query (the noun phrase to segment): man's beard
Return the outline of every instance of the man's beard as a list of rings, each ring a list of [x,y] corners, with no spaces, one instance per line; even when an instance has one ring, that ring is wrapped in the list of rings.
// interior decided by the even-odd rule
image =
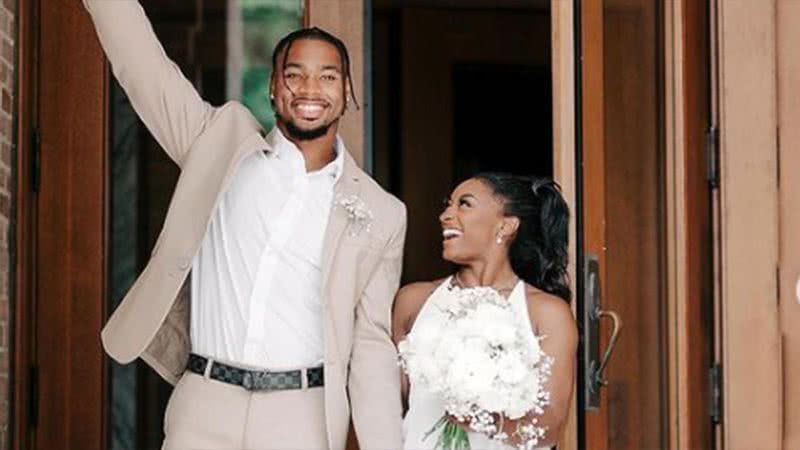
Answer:
[[[327,134],[330,128],[335,122],[328,123],[312,129],[302,129],[296,125],[293,121],[285,119],[276,113],[277,119],[283,123],[290,138],[292,138],[298,141],[311,141],[322,137]]]

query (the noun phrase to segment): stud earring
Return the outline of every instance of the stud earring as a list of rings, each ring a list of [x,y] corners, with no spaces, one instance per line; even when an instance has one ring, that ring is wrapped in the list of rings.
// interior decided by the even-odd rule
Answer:
[[[496,241],[496,242],[499,246],[501,243],[502,245],[503,239],[502,235],[498,235]]]

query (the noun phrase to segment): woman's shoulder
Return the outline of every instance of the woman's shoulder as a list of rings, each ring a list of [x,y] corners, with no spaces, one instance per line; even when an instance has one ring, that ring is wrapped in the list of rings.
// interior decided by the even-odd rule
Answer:
[[[413,311],[415,313],[421,308],[425,301],[445,279],[438,279],[438,280],[415,282],[403,286],[398,292],[395,299],[395,309],[396,313],[400,309],[404,311]]]
[[[531,320],[538,329],[557,328],[575,328],[575,320],[569,303],[563,299],[557,296],[544,291],[526,283],[525,285],[526,295],[526,300]]]
[[[426,297],[432,293],[440,284],[446,280],[446,278],[437,279],[437,280],[414,282],[406,285],[400,288],[397,295],[397,299],[404,298],[414,299],[421,296]]]
[[[422,307],[427,299],[446,278],[435,280],[410,283],[404,286],[397,292],[394,303],[392,320],[395,333],[400,333],[404,335],[409,331]]]

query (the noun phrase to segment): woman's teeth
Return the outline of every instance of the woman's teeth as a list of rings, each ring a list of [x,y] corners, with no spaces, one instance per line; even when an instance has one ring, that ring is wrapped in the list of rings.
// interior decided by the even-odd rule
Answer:
[[[464,233],[459,230],[453,229],[444,229],[442,235],[445,240],[453,238],[462,236],[463,234]]]

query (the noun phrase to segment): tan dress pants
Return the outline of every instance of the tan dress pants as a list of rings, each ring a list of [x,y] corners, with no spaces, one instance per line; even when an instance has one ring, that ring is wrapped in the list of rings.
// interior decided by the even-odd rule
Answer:
[[[221,382],[187,371],[177,384],[167,405],[164,424],[165,438],[162,450],[314,450],[328,449],[325,421],[324,400],[324,387],[268,392],[249,392],[241,387]]]

